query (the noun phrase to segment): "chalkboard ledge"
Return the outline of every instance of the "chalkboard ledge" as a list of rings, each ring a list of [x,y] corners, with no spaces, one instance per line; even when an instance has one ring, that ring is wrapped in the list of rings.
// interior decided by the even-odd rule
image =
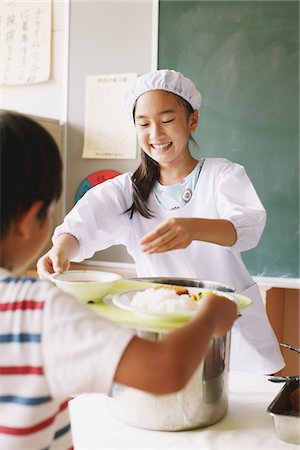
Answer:
[[[300,289],[300,280],[299,278],[295,278],[273,277],[267,277],[253,276],[253,278],[257,284],[261,287],[270,288],[285,288],[296,289]]]

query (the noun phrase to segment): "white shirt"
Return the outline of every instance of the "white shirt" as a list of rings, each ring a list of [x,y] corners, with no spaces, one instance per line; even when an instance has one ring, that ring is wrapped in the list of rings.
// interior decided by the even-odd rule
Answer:
[[[243,312],[243,316],[236,321],[233,332],[231,368],[235,370],[242,370],[266,373],[272,373],[279,370],[284,365],[277,341],[268,321],[259,291],[243,262],[240,253],[255,247],[259,241],[266,222],[266,212],[251,182],[242,166],[222,158],[206,158],[192,198],[184,207],[169,212],[161,207],[153,192],[150,196],[148,203],[149,208],[154,214],[155,218],[147,219],[136,212],[131,220],[128,213],[123,212],[132,205],[131,173],[126,173],[96,186],[87,192],[66,217],[63,224],[56,228],[53,241],[62,233],[74,234],[79,243],[80,249],[73,261],[79,261],[92,257],[95,252],[113,245],[124,244],[135,261],[138,277],[167,277],[194,278],[205,280],[214,280],[234,287],[237,292],[248,296],[254,301],[253,305]],[[175,217],[222,218],[232,222],[237,232],[237,241],[231,248],[194,240],[187,248],[151,255],[141,252],[139,241],[143,236],[167,219]]]

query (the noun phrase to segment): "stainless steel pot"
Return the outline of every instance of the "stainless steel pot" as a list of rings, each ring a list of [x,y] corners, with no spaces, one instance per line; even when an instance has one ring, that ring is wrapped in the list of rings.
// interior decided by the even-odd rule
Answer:
[[[186,430],[206,426],[217,422],[226,414],[228,406],[228,370],[230,351],[230,331],[224,336],[210,341],[205,357],[190,380],[184,388],[176,393],[159,396],[121,385],[115,384],[108,399],[108,409],[115,418],[129,425],[146,429],[166,431]],[[219,283],[202,281],[191,279],[165,278],[138,278],[137,281],[147,281],[162,284],[169,284],[204,288],[226,292],[234,292],[233,288]],[[157,341],[163,338],[166,333],[144,331],[139,329],[135,331],[139,337],[153,341]]]
[[[138,278],[131,278],[131,280],[136,281],[147,282],[161,284],[165,284],[181,286],[190,287],[196,287],[211,290],[216,290],[222,292],[235,292],[234,288],[225,284],[221,283],[215,281],[199,280],[195,278],[189,278],[167,277],[142,277]]]

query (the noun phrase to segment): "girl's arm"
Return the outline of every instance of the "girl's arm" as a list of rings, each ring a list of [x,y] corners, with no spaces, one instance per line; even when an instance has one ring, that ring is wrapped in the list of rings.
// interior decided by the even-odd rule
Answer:
[[[159,343],[150,342],[134,337],[129,344],[123,354],[116,371],[114,380],[119,383],[157,394],[167,394],[182,389],[193,374],[204,356],[209,342],[212,337],[224,336],[231,327],[237,315],[237,308],[235,303],[228,299],[211,294],[205,297],[195,318],[185,326],[169,334]]]
[[[70,261],[77,253],[79,248],[79,244],[77,240],[73,235],[69,234],[61,234],[57,239],[55,243],[51,249],[37,261],[37,271],[40,278],[45,279],[49,278],[49,275],[53,273],[62,272],[68,270],[70,265]]]
[[[38,261],[38,272],[41,278],[49,278],[50,273],[68,270],[71,261],[78,262],[93,256],[96,251],[99,251],[114,245],[122,244],[126,246],[129,227],[129,220],[128,215],[123,214],[131,200],[131,181],[130,174],[125,174],[99,184],[88,191],[74,206],[64,219],[63,223],[56,227],[52,238],[54,245],[52,249]]]
[[[229,220],[219,219],[185,218],[172,218],[164,222],[142,238],[140,242],[142,251],[150,254],[185,248],[194,240],[208,242],[226,246],[231,246],[236,242],[237,234],[234,226]]]
[[[150,253],[163,252],[175,249],[185,248],[194,240],[214,243],[220,245],[233,247],[234,251],[242,252],[255,247],[258,243],[266,222],[266,212],[243,166],[223,159],[217,161],[208,159],[206,169],[206,183],[209,179],[213,180],[213,187],[209,187],[209,195],[216,208],[218,214],[216,219],[192,218],[174,218],[163,223],[141,239],[142,250]]]

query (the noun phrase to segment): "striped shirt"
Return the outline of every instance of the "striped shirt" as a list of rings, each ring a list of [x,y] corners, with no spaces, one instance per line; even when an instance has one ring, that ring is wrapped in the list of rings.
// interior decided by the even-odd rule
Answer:
[[[70,296],[61,292],[49,282],[25,278],[15,278],[0,268],[0,450],[36,450],[55,449],[64,450],[72,448],[71,432],[68,408],[68,397],[75,392],[109,392],[117,364],[132,335],[131,331],[119,328],[101,318],[88,308]]]

